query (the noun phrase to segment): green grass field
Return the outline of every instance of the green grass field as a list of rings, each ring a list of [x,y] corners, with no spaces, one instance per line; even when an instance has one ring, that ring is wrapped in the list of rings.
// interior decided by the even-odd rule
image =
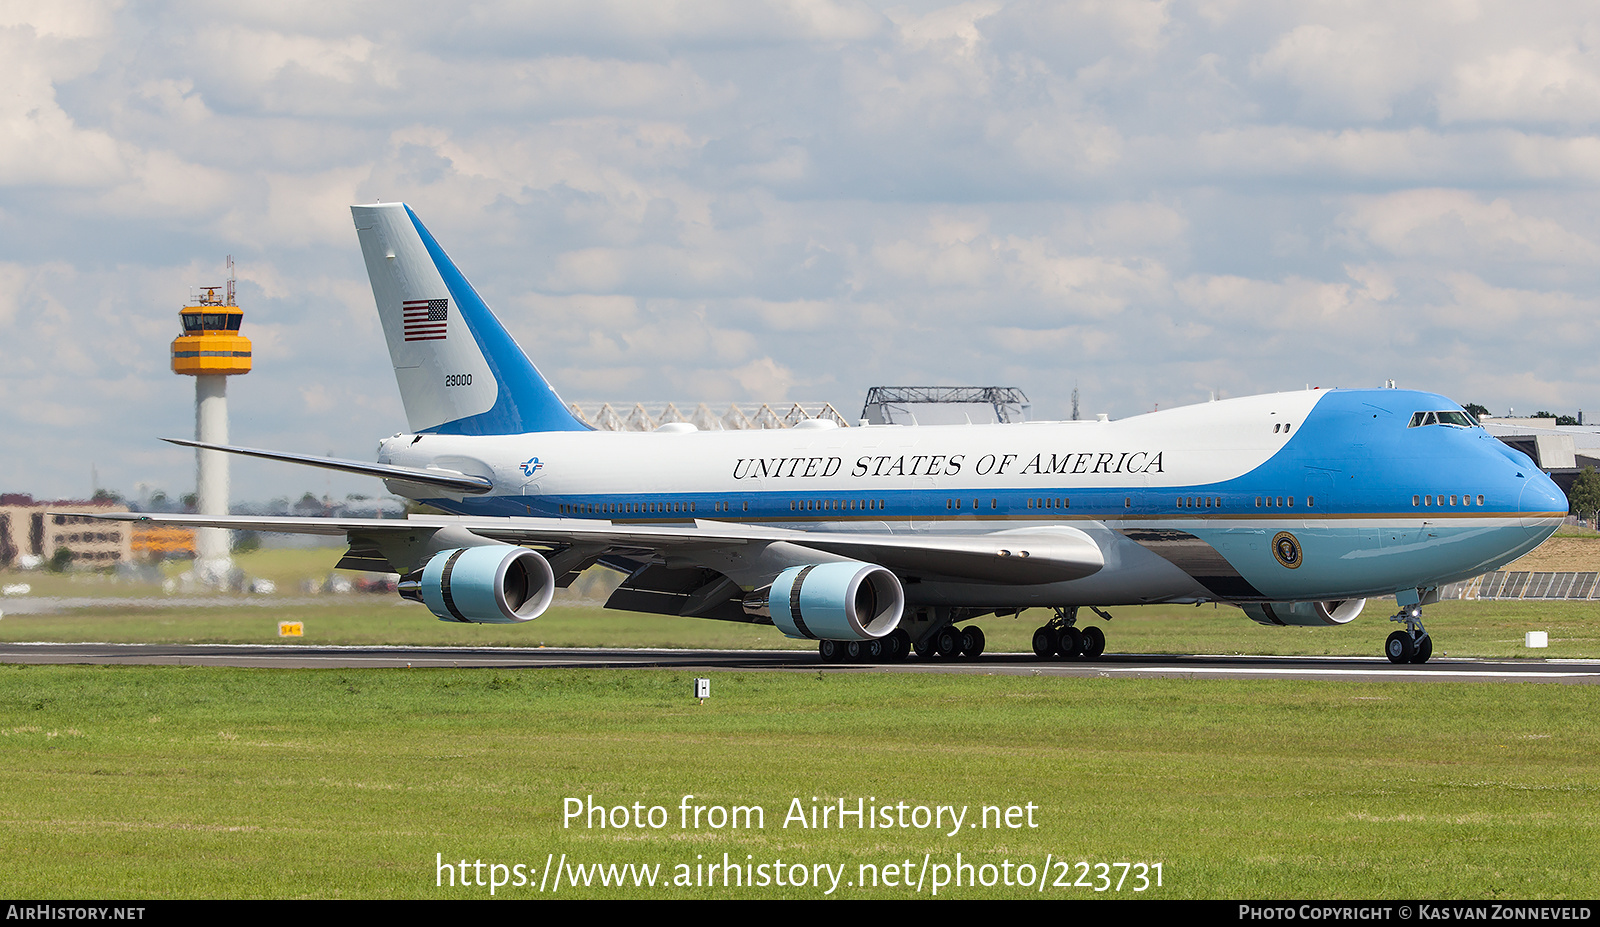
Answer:
[[[277,627],[280,620],[302,621],[307,644],[366,644],[813,649],[815,645],[786,639],[773,627],[608,611],[593,605],[557,606],[533,622],[516,626],[466,625],[438,621],[423,608],[390,595],[332,595],[307,598],[260,597],[195,606],[101,606],[41,615],[7,613],[0,621],[0,641],[54,641],[254,643],[279,642]],[[1393,603],[1373,601],[1354,623],[1337,628],[1269,628],[1256,625],[1235,608],[1162,606],[1110,609],[1115,620],[1103,626],[1111,652],[1378,656],[1384,637],[1397,626],[1385,620]],[[1521,602],[1448,602],[1428,607],[1426,617],[1439,657],[1600,658],[1600,604]],[[1033,629],[1050,615],[1041,608],[1018,617],[980,619],[991,652],[1028,652]],[[1547,630],[1551,646],[1543,650],[1526,650],[1522,643],[1527,630]]]
[[[711,700],[694,702],[688,673],[546,670],[239,670],[194,668],[0,666],[0,890],[16,897],[192,898],[484,898],[494,877],[497,897],[823,897],[838,874],[834,897],[1088,897],[1231,898],[1588,898],[1600,890],[1596,817],[1600,739],[1590,686],[1028,678],[836,673],[713,673]],[[98,576],[30,576],[37,596],[130,600],[42,615],[4,614],[0,640],[275,642],[278,620],[303,620],[307,642],[547,646],[807,647],[759,626],[621,613],[568,603],[523,626],[456,626],[391,596],[300,596],[299,579],[324,576],[337,551],[264,551],[243,561],[290,592],[270,597],[209,597],[180,607]],[[1349,626],[1331,629],[1263,629],[1228,607],[1112,608],[1110,649],[1125,652],[1354,654],[1374,657],[1390,628],[1382,602]],[[1439,651],[1455,656],[1600,657],[1592,605],[1457,601],[1427,610]],[[1034,808],[1036,827],[811,829],[783,825],[792,800],[919,806]],[[663,827],[563,828],[563,801],[591,796],[603,806],[660,807]],[[762,807],[762,828],[679,827],[679,804],[691,793],[693,805]],[[1020,618],[981,621],[993,650],[1025,651],[1043,609]],[[725,855],[768,884],[704,884]],[[634,865],[625,888],[590,866]],[[1549,631],[1549,651],[1523,650],[1525,630]],[[772,885],[778,859],[788,880],[804,870],[806,885]],[[563,872],[559,892],[543,874],[549,859]]]
[[[53,641],[253,643],[278,642],[278,621],[302,621],[307,644],[745,648],[749,649],[811,649],[814,645],[787,639],[770,626],[614,612],[597,607],[607,588],[599,576],[559,595],[555,607],[535,621],[519,626],[463,625],[435,620],[423,607],[388,595],[301,595],[301,581],[325,579],[341,551],[325,548],[306,550],[260,550],[237,558],[248,575],[274,580],[281,592],[270,596],[183,594],[186,605],[164,605],[159,586],[128,584],[100,574],[0,573],[0,582],[29,582],[31,597],[113,599],[111,604],[41,615],[20,614],[0,597],[0,641]],[[1224,606],[1161,606],[1112,608],[1113,622],[1103,625],[1111,652],[1378,656],[1383,639],[1397,626],[1386,621],[1393,603],[1373,600],[1355,622],[1338,628],[1267,628],[1252,623],[1239,610]],[[1553,602],[1469,602],[1443,602],[1428,608],[1425,616],[1439,656],[1475,657],[1600,658],[1600,604]],[[1029,652],[1033,629],[1050,617],[1046,609],[1033,609],[1019,617],[981,619],[991,652]],[[1549,632],[1549,649],[1525,650],[1523,634],[1531,629]],[[187,565],[173,562],[163,568],[173,576]],[[587,585],[588,599],[575,594]],[[1100,623],[1085,612],[1082,621]]]
[[[1591,687],[1553,685],[1384,684],[720,673],[704,706],[690,698],[690,675],[671,671],[229,670],[194,668],[0,666],[0,840],[0,890],[14,897],[486,898],[488,885],[446,885],[436,860],[520,864],[531,885],[499,887],[497,897],[822,897],[827,887],[670,885],[676,876],[704,882],[707,861],[793,866],[837,868],[842,897],[929,897],[944,865],[938,897],[1593,898],[1600,889],[1596,756],[1600,751]],[[973,821],[983,807],[1035,806],[1035,827],[964,829],[951,836],[930,828],[804,829],[783,820],[794,801],[966,806]],[[659,865],[656,888],[593,885],[537,890],[549,855],[574,867],[603,864]],[[564,800],[592,796],[600,805],[661,806],[664,828],[563,828]],[[1096,882],[1096,863],[1160,863],[1161,887],[1100,892],[1055,883],[1084,879]],[[696,805],[763,807],[764,828],[680,827],[684,794]],[[864,867],[904,863],[913,888],[855,885]],[[1045,891],[1018,885],[1024,862],[1047,872]],[[991,886],[954,884],[957,856]]]

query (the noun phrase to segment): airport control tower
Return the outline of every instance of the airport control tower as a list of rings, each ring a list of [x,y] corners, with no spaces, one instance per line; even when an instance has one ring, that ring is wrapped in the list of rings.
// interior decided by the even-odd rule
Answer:
[[[228,422],[226,402],[226,377],[251,371],[251,342],[239,333],[244,313],[236,306],[233,261],[229,255],[225,298],[217,296],[218,287],[201,287],[201,296],[180,310],[182,332],[171,344],[173,372],[196,377],[196,441],[217,444],[228,443]],[[197,448],[197,512],[202,515],[227,515],[229,511],[229,465],[227,453]],[[231,569],[229,533],[226,529],[206,528],[197,529],[195,571],[204,582],[223,582]]]

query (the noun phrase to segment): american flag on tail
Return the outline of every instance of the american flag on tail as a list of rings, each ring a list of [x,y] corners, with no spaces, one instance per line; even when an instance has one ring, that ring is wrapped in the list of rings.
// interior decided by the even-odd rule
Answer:
[[[402,305],[403,331],[405,341],[446,340],[448,325],[448,298],[435,299],[405,300]]]

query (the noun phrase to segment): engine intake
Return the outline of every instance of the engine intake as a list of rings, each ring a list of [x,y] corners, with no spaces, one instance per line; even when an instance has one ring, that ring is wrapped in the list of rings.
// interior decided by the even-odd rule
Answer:
[[[432,557],[421,571],[410,574],[399,584],[402,597],[424,603],[440,620],[473,623],[511,624],[533,620],[545,611],[553,598],[555,579],[549,563],[535,551],[510,545],[496,544],[442,551]]]
[[[767,591],[765,600],[747,604],[747,610],[766,614],[786,636],[799,639],[870,640],[886,636],[898,625],[904,608],[904,591],[893,573],[882,567],[860,562],[846,561],[792,567],[779,574]]]
[[[1332,626],[1346,624],[1358,616],[1364,608],[1365,598],[1327,601],[1258,603],[1241,605],[1242,610],[1253,620],[1260,624],[1272,626]]]

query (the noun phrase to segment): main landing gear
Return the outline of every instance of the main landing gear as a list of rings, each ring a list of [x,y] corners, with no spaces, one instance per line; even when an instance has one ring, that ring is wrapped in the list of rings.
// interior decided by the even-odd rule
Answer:
[[[1032,642],[1034,654],[1041,659],[1049,659],[1055,656],[1065,659],[1096,659],[1103,654],[1106,644],[1105,634],[1096,626],[1088,626],[1081,629],[1076,626],[1078,607],[1056,608],[1052,621],[1034,631]],[[1109,619],[1108,615],[1095,608],[1097,614]]]
[[[1385,645],[1385,653],[1390,662],[1397,664],[1421,664],[1427,662],[1433,652],[1431,637],[1421,623],[1421,605],[1405,605],[1389,620],[1405,624],[1405,630],[1398,630],[1390,634]]]
[[[915,650],[919,658],[924,660],[936,657],[947,659],[975,659],[983,653],[986,643],[984,632],[979,627],[970,625],[962,628],[947,626],[916,643]]]
[[[970,625],[962,628],[947,626],[914,643],[906,629],[898,628],[883,638],[867,641],[843,641],[823,640],[818,643],[819,655],[824,663],[887,663],[903,661],[913,652],[923,661],[937,657],[945,659],[975,659],[985,651],[986,638],[980,627]]]
[[[864,641],[849,641],[821,640],[817,647],[823,663],[891,663],[905,660],[913,650],[910,635],[904,630],[898,628],[882,638]]]

